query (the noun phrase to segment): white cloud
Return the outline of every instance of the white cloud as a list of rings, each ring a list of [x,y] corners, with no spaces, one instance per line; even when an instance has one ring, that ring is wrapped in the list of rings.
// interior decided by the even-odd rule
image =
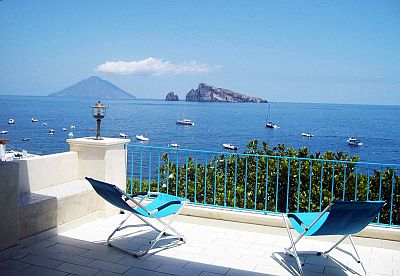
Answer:
[[[169,74],[203,73],[209,72],[216,69],[218,69],[222,66],[210,66],[206,64],[197,64],[196,61],[186,62],[188,63],[172,64],[171,62],[160,59],[150,57],[144,60],[136,61],[108,61],[96,67],[96,71],[106,74],[123,75],[156,75],[154,76]]]

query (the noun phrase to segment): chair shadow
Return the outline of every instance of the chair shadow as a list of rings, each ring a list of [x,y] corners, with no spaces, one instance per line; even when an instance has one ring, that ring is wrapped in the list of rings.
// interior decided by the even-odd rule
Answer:
[[[129,228],[123,230],[115,236],[111,238],[110,242],[116,246],[110,245],[115,249],[133,254],[145,250],[150,246],[150,242],[157,237],[157,235],[160,233],[147,226],[145,229],[141,229],[134,232],[128,230]],[[146,255],[140,258],[148,256],[154,255],[162,251],[172,248],[185,244],[186,242],[175,239],[169,239],[165,240],[159,240],[154,246]],[[146,226],[144,223],[140,225],[135,225],[136,226]]]
[[[357,272],[339,261],[335,258],[331,256],[326,256],[308,255],[314,258],[321,258],[321,264],[313,263],[307,263],[306,258],[308,258],[304,255],[300,256],[300,260],[305,264],[302,267],[303,271],[303,275],[307,275],[308,273],[312,274],[316,273],[312,269],[308,270],[306,265],[319,265],[336,269],[335,275],[348,275],[349,272],[355,275],[364,275]],[[300,275],[297,263],[295,258],[291,255],[287,255],[283,252],[275,252],[270,256],[292,275]]]

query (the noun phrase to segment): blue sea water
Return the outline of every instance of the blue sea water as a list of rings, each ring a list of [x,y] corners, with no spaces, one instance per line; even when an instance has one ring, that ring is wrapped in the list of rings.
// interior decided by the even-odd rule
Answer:
[[[306,146],[310,152],[341,151],[360,156],[362,161],[400,164],[400,106],[350,105],[336,104],[286,103],[271,103],[271,116],[273,121],[281,127],[277,129],[266,129],[265,124],[268,104],[197,103],[187,102],[167,102],[160,100],[133,100],[103,100],[107,107],[106,116],[102,123],[102,135],[108,137],[119,137],[120,132],[128,134],[132,143],[141,143],[134,138],[138,133],[150,138],[146,145],[166,146],[173,142],[180,144],[181,148],[223,151],[222,143],[230,143],[239,147],[239,152],[244,151],[249,140],[267,141],[271,147],[281,144],[298,148]],[[71,124],[75,126],[74,137],[94,136],[95,121],[91,115],[90,107],[96,102],[89,99],[74,99],[51,97],[0,96],[0,130],[8,130],[7,134],[0,137],[11,139],[6,149],[27,150],[32,153],[45,154],[61,152],[69,149],[66,141]],[[349,147],[345,141],[352,136],[362,139],[363,147]],[[195,121],[195,127],[176,125],[176,120],[184,117]],[[314,134],[313,138],[302,137],[302,131]],[[8,118],[15,118],[15,125],[8,125]],[[48,135],[48,128],[55,128],[55,135]],[[31,123],[32,116],[39,119],[38,123]],[[31,138],[28,142],[21,141],[26,137]],[[61,131],[64,126],[68,131]],[[48,126],[42,126],[45,121]]]

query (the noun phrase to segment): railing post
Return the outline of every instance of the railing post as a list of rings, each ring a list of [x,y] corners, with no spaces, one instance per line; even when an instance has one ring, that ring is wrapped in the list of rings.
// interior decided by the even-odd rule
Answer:
[[[269,178],[269,158],[267,155],[266,160],[266,181],[265,186],[266,184],[265,199],[265,205],[264,207],[265,211],[268,211],[268,188],[269,184],[268,186]]]
[[[255,188],[255,192],[254,190],[255,196],[254,203],[255,207],[254,205],[254,210],[258,209],[257,208],[257,202],[258,186],[258,170],[259,158],[257,154],[256,159],[257,157],[256,162],[256,171]]]
[[[276,182],[276,193],[275,197],[276,195],[275,204],[275,212],[278,212],[278,202],[279,186],[279,181],[280,165],[280,157],[278,157],[277,160],[277,165]]]

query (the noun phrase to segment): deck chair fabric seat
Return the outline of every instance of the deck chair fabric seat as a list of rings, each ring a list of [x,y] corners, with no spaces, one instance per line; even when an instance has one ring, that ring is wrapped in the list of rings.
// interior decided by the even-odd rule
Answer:
[[[302,213],[289,213],[289,220],[297,232],[301,233],[305,230],[294,217],[296,217],[302,221],[305,226],[309,228],[304,236],[338,235],[354,234],[359,232],[367,226],[377,215],[383,206],[384,202],[376,201],[361,201],[357,202],[349,201],[336,201],[331,207],[331,211],[326,211],[312,227],[309,227],[314,220],[321,214],[320,212]]]
[[[381,210],[385,203],[384,201],[333,201],[321,212],[299,213],[292,213],[282,214],[289,237],[291,241],[291,246],[285,249],[286,254],[289,254],[295,257],[298,265],[300,274],[302,274],[302,265],[298,257],[300,255],[305,255],[314,254],[327,256],[328,253],[339,245],[344,239],[349,238],[356,254],[351,254],[354,259],[362,265],[364,272],[366,272],[350,235],[360,232],[370,223],[374,220]],[[296,245],[303,236],[323,236],[325,235],[339,235],[343,236],[337,243],[328,250],[324,252],[297,252]],[[288,219],[293,227],[300,235],[294,241],[286,220]]]
[[[159,233],[156,238],[151,241],[149,247],[145,250],[141,252],[136,252],[132,255],[139,257],[146,255],[154,246],[158,241],[168,239],[177,239],[181,241],[185,241],[185,237],[173,228],[171,226],[173,221],[185,205],[189,202],[187,199],[167,194],[156,192],[141,192],[134,194],[128,194],[123,191],[114,185],[91,178],[87,177],[86,178],[97,193],[107,201],[113,205],[121,209],[129,212],[127,216],[111,234],[108,238],[107,241],[110,246],[116,246],[111,243],[111,239],[114,234],[119,231],[127,228],[137,226],[137,225],[124,225],[128,218],[133,214]],[[155,224],[151,223],[149,219],[153,219],[159,222],[163,228],[159,229]],[[170,217],[169,221],[166,222],[160,218]],[[131,252],[119,247],[118,248],[131,254]],[[167,230],[171,231],[175,234],[168,233],[166,232]],[[133,206],[127,203],[131,202]]]

